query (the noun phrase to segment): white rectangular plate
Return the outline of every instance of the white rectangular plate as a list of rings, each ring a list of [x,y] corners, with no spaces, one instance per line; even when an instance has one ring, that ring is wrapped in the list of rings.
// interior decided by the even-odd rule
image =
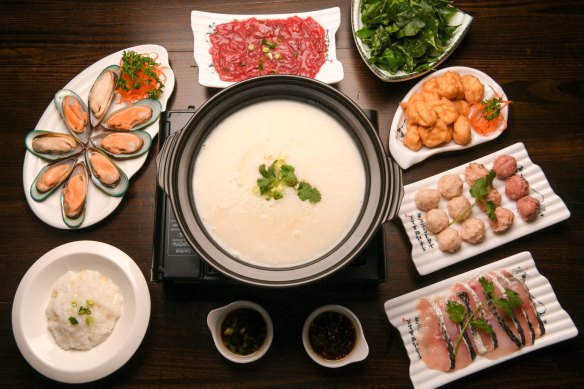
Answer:
[[[562,309],[548,280],[538,272],[531,254],[526,251],[513,256],[503,259],[407,294],[387,301],[383,306],[390,322],[400,333],[410,360],[410,375],[413,385],[416,389],[428,389],[435,388],[463,377],[513,358],[548,346],[576,336],[578,331],[567,312]],[[489,271],[506,269],[524,281],[538,307],[540,312],[545,308],[545,312],[541,317],[545,325],[546,333],[531,346],[526,346],[516,352],[496,360],[490,360],[479,356],[468,366],[462,369],[451,372],[444,372],[427,368],[418,353],[417,348],[416,331],[418,319],[416,308],[416,301],[423,296],[440,295],[447,296],[452,286],[457,282],[463,282]]]
[[[487,216],[477,207],[473,207],[472,215],[484,219],[486,226],[486,238],[480,243],[475,245],[463,241],[460,249],[453,253],[442,252],[438,247],[435,235],[428,232],[423,222],[424,213],[417,208],[415,202],[415,195],[418,190],[424,188],[437,188],[438,179],[446,174],[458,174],[465,182],[463,193],[469,200],[473,200],[469,193],[469,187],[464,178],[464,171],[468,163],[420,181],[404,186],[404,197],[398,214],[412,245],[412,259],[419,273],[425,275],[484,252],[564,220],[570,217],[570,213],[562,199],[554,193],[541,168],[533,163],[530,159],[523,143],[518,143],[472,162],[483,163],[489,170],[497,156],[505,154],[515,156],[520,174],[530,183],[530,194],[541,202],[540,213],[534,221],[528,222],[523,221],[517,214],[515,201],[508,199],[504,193],[505,181],[495,178],[492,185],[500,192],[502,199],[501,206],[512,210],[515,215],[512,227],[507,232],[495,234],[488,225]],[[447,200],[442,199],[439,208],[446,211]]]
[[[326,9],[308,12],[288,14],[245,15],[241,14],[224,14],[205,12],[195,10],[191,12],[191,25],[194,36],[194,57],[199,69],[199,83],[205,87],[224,88],[233,84],[233,82],[222,81],[213,66],[212,58],[209,50],[211,46],[208,35],[212,33],[216,25],[236,20],[244,20],[254,17],[258,19],[284,19],[294,16],[302,18],[311,17],[321,25],[326,32],[327,47],[326,61],[315,78],[320,81],[329,84],[341,81],[344,77],[344,73],[342,63],[336,59],[336,50],[335,35],[340,23],[340,7],[335,7]]]

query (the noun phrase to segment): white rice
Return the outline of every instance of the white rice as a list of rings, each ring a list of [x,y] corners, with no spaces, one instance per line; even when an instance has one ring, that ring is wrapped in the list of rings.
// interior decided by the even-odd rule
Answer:
[[[85,270],[77,272],[69,271],[56,281],[52,291],[46,313],[48,320],[48,328],[53,335],[56,342],[60,347],[66,350],[88,350],[101,343],[112,333],[116,323],[122,312],[124,298],[118,286],[109,278],[94,270]]]

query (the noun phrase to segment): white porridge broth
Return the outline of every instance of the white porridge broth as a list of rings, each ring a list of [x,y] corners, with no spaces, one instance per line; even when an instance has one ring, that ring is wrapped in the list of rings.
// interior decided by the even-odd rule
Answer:
[[[113,332],[116,322],[122,313],[124,298],[118,286],[109,278],[97,271],[88,269],[77,272],[69,271],[57,280],[50,292],[49,302],[46,311],[49,329],[58,345],[65,350],[88,350],[103,342]]]
[[[273,267],[296,265],[310,261],[328,252],[345,237],[355,222],[363,203],[365,188],[365,169],[357,145],[340,123],[320,109],[303,103],[284,100],[276,100],[254,104],[238,111],[221,122],[206,139],[195,162],[193,184],[196,209],[210,236],[232,255],[249,263]],[[268,200],[261,196],[257,184],[260,164],[270,166],[276,159],[294,167],[298,180],[308,182],[321,193],[321,200],[315,204],[300,200],[294,188],[285,188],[282,199]]]

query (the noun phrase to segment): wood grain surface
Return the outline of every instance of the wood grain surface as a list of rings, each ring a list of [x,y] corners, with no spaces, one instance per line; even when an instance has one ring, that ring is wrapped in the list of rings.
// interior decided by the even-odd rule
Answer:
[[[88,387],[180,388],[185,387],[239,388],[306,387],[411,387],[408,357],[398,333],[387,320],[382,305],[387,300],[516,253],[530,250],[541,273],[549,279],[559,300],[581,331],[584,325],[583,201],[584,143],[584,6],[580,1],[456,1],[454,5],[475,17],[469,32],[457,50],[442,66],[469,66],[487,73],[501,85],[512,102],[508,129],[494,141],[469,150],[437,155],[402,172],[405,185],[460,165],[520,141],[524,143],[532,160],[542,168],[552,188],[568,204],[570,219],[427,276],[419,276],[410,257],[411,246],[399,221],[383,225],[389,279],[379,284],[314,284],[302,287],[273,290],[242,285],[165,285],[147,281],[153,306],[148,330],[139,350],[120,370]],[[167,48],[177,84],[167,108],[176,109],[199,106],[218,91],[198,85],[198,69],[194,59],[190,12],[196,10],[226,13],[278,13],[301,12],[337,6],[341,9],[341,25],[336,35],[338,59],[343,63],[345,76],[335,87],[364,109],[378,110],[381,137],[386,147],[390,123],[401,99],[417,81],[382,83],[361,60],[351,33],[350,1],[315,0],[113,1],[3,1],[0,5],[0,88],[1,98],[0,229],[0,382],[9,387],[57,387],[61,385],[36,372],[19,353],[11,328],[12,302],[21,278],[40,256],[59,245],[78,240],[96,240],[116,246],[133,258],[149,281],[153,246],[157,148],[151,151],[142,170],[133,179],[121,205],[107,218],[96,225],[76,231],[58,230],[47,225],[30,210],[25,198],[22,177],[25,135],[35,126],[56,92],[88,66],[113,52],[141,44],[158,44]],[[452,383],[447,387],[500,388],[554,388],[581,387],[584,383],[584,341],[579,337],[520,357]],[[300,334],[304,320],[314,308],[328,303],[341,304],[353,310],[361,320],[371,350],[367,360],[344,368],[327,370],[310,361],[303,348]],[[275,328],[274,342],[266,357],[251,365],[234,365],[216,351],[205,322],[208,311],[241,298],[258,302],[270,312]]]

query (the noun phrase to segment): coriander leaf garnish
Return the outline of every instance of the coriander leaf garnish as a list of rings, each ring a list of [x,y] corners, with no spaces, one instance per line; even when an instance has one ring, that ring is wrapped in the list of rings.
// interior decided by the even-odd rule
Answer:
[[[465,306],[457,302],[449,300],[447,304],[446,312],[448,313],[450,320],[460,325],[461,329],[460,333],[454,348],[454,355],[456,355],[464,336],[469,326],[482,331],[488,334],[491,334],[493,330],[490,324],[484,318],[476,318],[474,317],[480,308],[480,304],[468,315]]]
[[[485,200],[486,197],[493,188],[492,182],[496,176],[495,172],[491,169],[486,176],[475,180],[469,191],[471,196],[476,200],[470,206],[460,214],[462,215],[450,222],[449,225],[459,222],[466,217],[472,208],[479,202],[483,202],[485,205],[485,211],[490,220],[497,221],[495,212],[496,206],[491,200]]]
[[[267,169],[265,164],[259,165],[259,172],[262,177],[257,180],[257,184],[260,194],[268,200],[272,199],[277,200],[283,198],[284,190],[288,187],[296,190],[299,198],[303,201],[307,200],[313,204],[318,203],[321,199],[321,195],[317,188],[304,181],[299,182],[295,173],[295,169],[292,165],[285,164],[283,160],[275,160]]]
[[[522,304],[518,293],[510,288],[505,288],[505,297],[500,297],[498,298],[494,296],[495,287],[493,281],[488,281],[485,277],[480,277],[479,280],[487,297],[488,300],[493,301],[496,306],[503,310],[508,317],[513,317],[513,309],[518,307]]]
[[[501,109],[503,108],[502,104],[503,100],[497,97],[492,98],[487,100],[483,100],[481,103],[484,107],[483,112],[483,116],[485,120],[490,121],[495,119],[499,117]]]
[[[68,318],[69,322],[73,325],[77,325],[79,324],[76,318],[71,316],[69,317]]]
[[[298,197],[303,201],[309,200],[308,201],[313,204],[318,203],[321,199],[321,195],[317,188],[312,187],[309,183],[303,181],[299,183],[298,190]]]

